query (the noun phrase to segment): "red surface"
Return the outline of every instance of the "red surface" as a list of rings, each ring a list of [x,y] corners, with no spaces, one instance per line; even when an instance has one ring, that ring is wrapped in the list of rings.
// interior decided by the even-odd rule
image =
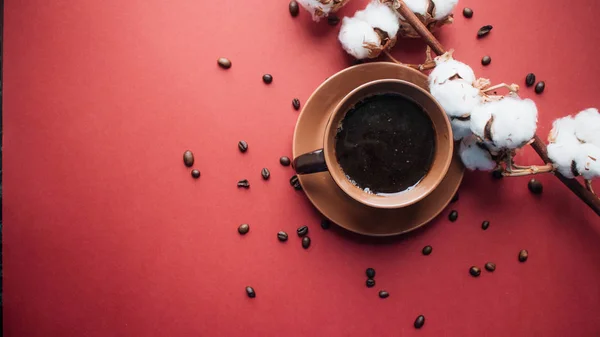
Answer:
[[[287,13],[287,1],[143,1],[33,0],[5,2],[4,109],[4,336],[557,336],[598,336],[600,332],[600,219],[552,176],[541,177],[545,194],[536,198],[526,190],[527,178],[492,181],[487,174],[467,173],[455,207],[461,215],[456,223],[447,222],[448,210],[432,224],[414,234],[383,242],[362,239],[338,230],[323,231],[319,226],[320,218],[303,195],[292,190],[287,182],[293,171],[278,164],[278,156],[291,154],[292,133],[297,114],[290,105],[293,96],[305,101],[322,80],[351,63],[336,42],[337,27],[311,23],[306,12],[294,19]],[[457,14],[456,23],[440,32],[444,46],[456,48],[456,57],[473,65],[480,76],[521,84],[530,70],[548,84],[542,97],[525,88],[522,95],[535,98],[541,112],[539,133],[545,137],[554,118],[599,104],[597,79],[600,73],[597,60],[600,2],[593,0],[559,1],[527,0],[479,1],[463,0],[459,7],[471,6],[476,14],[470,21]],[[420,41],[399,41],[395,55],[406,61],[420,61],[424,47]],[[194,182],[181,160],[184,149],[193,150],[203,177]],[[497,270],[475,279],[467,273],[471,265],[483,266],[488,260],[497,263]],[[307,224],[314,244],[305,252],[293,230]],[[368,267],[377,268],[376,289],[366,289],[364,271]],[[479,41],[474,34],[484,24],[494,24],[493,33]],[[215,65],[218,57],[229,56],[234,66],[226,72]],[[419,313],[427,316],[424,328],[418,332],[411,326]],[[242,221],[251,224],[250,233],[242,238],[235,229]],[[524,264],[516,262],[519,249],[528,248],[531,258]],[[241,178],[251,179],[251,190],[238,190],[234,183]],[[520,162],[540,162],[531,149],[525,150]],[[243,138],[251,145],[248,153],[242,155],[235,144]],[[484,70],[478,63],[483,54],[492,55],[492,64]],[[270,182],[260,180],[260,169],[265,166],[273,172]],[[258,297],[249,300],[243,291],[246,284],[255,287]],[[285,245],[275,239],[279,229],[291,234]],[[365,1],[353,0],[343,14],[363,6]],[[261,82],[263,72],[275,76],[270,87]],[[419,251],[430,243],[434,252],[426,258]],[[383,301],[376,296],[380,288],[392,295]],[[492,222],[487,232],[479,228],[483,219]]]

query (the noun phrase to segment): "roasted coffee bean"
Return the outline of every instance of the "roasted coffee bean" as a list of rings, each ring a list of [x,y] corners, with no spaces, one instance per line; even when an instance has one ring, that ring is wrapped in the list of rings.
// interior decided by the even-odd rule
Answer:
[[[306,236],[307,235],[309,230],[308,226],[302,226],[297,229],[297,235],[300,237]]]
[[[425,322],[425,317],[423,315],[419,315],[416,319],[414,323],[414,326],[417,330],[418,329],[422,328]]]
[[[486,56],[483,57],[481,61],[482,65],[486,66],[490,64],[491,62],[491,57],[486,55]]]
[[[536,81],[536,77],[534,73],[530,73],[528,74],[527,75],[525,81],[527,87],[530,87],[534,85]]]
[[[302,188],[301,183],[300,185],[299,179],[297,175],[295,175],[290,178],[290,183],[292,187],[296,190],[301,190]]]
[[[284,166],[288,166],[292,163],[291,162],[290,158],[286,156],[282,156],[281,158],[280,156],[280,164]]]
[[[521,262],[525,262],[528,258],[528,251],[526,250],[522,250],[519,252],[518,259]]]
[[[340,21],[339,17],[338,17],[334,15],[330,15],[329,17],[328,15],[328,24],[331,26],[336,26],[339,22]]]
[[[253,288],[249,286],[247,286],[246,289],[247,296],[250,298],[255,298],[256,296],[256,294]]]
[[[473,266],[469,269],[469,273],[474,277],[476,277],[480,276],[481,271],[480,268],[476,267],[477,266]]]
[[[329,229],[330,228],[330,224],[331,224],[329,220],[327,219],[323,219],[321,222],[321,227],[325,230]]]
[[[535,179],[531,179],[528,183],[528,189],[529,189],[531,193],[539,195],[540,194],[543,192],[543,186],[541,182]]]
[[[366,276],[369,278],[374,278],[376,273],[374,269],[372,268],[367,268],[366,271]]]
[[[308,249],[309,248],[311,244],[311,240],[310,237],[306,236],[305,235],[302,239],[302,246],[304,249]]]
[[[298,3],[294,0],[291,0],[289,4],[289,11],[292,17],[294,17],[298,16],[299,12],[299,7]]]
[[[369,278],[369,279],[366,280],[366,285],[369,289],[370,288],[374,287],[376,283],[374,279]]]
[[[473,14],[473,10],[470,8],[467,7],[463,9],[463,16],[466,18],[472,18]]]
[[[219,58],[217,62],[220,67],[225,69],[229,69],[232,65],[231,61],[229,59],[222,57],[220,58]]]
[[[201,174],[199,170],[195,169],[194,168],[191,172],[192,177],[196,179],[200,177]]]
[[[449,220],[452,222],[456,221],[458,217],[458,212],[456,210],[452,210],[449,215]]]
[[[272,83],[273,79],[272,75],[268,74],[264,74],[262,78],[264,83],[267,84],[268,84]]]
[[[451,203],[453,203],[459,200],[459,196],[458,191],[453,197],[451,200]]]
[[[502,179],[504,177],[502,169],[496,169],[492,171],[492,177],[495,179]]]
[[[477,37],[480,38],[484,37],[484,36],[488,35],[493,28],[493,26],[491,25],[487,25],[482,27],[481,27],[477,33]]]
[[[483,230],[487,230],[490,224],[489,221],[483,221],[481,226]]]
[[[278,231],[277,237],[279,241],[284,242],[288,240],[288,234],[286,232],[282,231],[280,231],[279,233]]]
[[[543,81],[541,81],[537,83],[534,89],[534,90],[536,94],[540,94],[544,92],[545,88],[545,82]]]
[[[491,272],[495,271],[496,267],[496,264],[491,262],[489,262],[485,264],[485,269],[490,272]]]
[[[379,297],[383,299],[389,297],[389,293],[386,291],[382,290],[380,291],[379,292]]]
[[[190,167],[194,164],[194,158],[193,154],[190,150],[186,150],[183,155],[183,159],[185,166]]]
[[[422,254],[428,256],[426,255],[430,255],[432,252],[432,247],[429,245],[425,246],[422,250]]]
[[[248,233],[250,228],[248,224],[241,224],[238,228],[238,232],[243,235],[247,233]]]
[[[238,188],[244,188],[248,189],[250,186],[248,180],[244,179],[239,181],[238,182],[237,184]]]
[[[248,143],[246,141],[242,140],[240,142],[239,140],[238,146],[239,150],[243,153],[247,151],[248,149]]]
[[[301,105],[300,100],[298,98],[294,98],[292,101],[292,105],[295,110],[299,110]]]
[[[267,168],[263,168],[261,171],[262,178],[265,180],[268,180],[270,177],[270,173],[268,169]]]

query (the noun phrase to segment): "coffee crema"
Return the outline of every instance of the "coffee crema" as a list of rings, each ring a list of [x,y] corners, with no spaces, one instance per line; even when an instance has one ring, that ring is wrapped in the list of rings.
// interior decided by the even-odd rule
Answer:
[[[399,193],[409,190],[418,184],[425,176],[431,167],[435,151],[435,132],[432,122],[423,108],[411,100],[399,94],[385,93],[367,97],[356,104],[345,115],[338,128],[335,141],[335,151],[336,157],[347,178],[356,186],[370,193],[383,195]]]

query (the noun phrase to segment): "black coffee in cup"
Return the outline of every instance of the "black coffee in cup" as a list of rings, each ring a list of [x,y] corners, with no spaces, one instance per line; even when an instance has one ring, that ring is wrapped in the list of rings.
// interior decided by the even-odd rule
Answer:
[[[336,157],[347,178],[356,186],[370,193],[381,194],[392,194],[409,190],[423,179],[431,167],[435,151],[435,133],[432,122],[422,107],[404,96],[390,93],[373,95],[360,101],[349,110],[340,124],[336,135],[335,146]]]

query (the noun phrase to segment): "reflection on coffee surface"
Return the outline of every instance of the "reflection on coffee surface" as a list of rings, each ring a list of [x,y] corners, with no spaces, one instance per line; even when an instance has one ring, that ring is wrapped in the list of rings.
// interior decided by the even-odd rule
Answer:
[[[391,194],[409,190],[421,181],[430,169],[435,150],[435,134],[432,122],[422,108],[411,100],[397,94],[377,94],[364,99],[349,110],[338,128],[335,145],[336,158],[347,177],[352,183],[368,192],[378,194]]]

